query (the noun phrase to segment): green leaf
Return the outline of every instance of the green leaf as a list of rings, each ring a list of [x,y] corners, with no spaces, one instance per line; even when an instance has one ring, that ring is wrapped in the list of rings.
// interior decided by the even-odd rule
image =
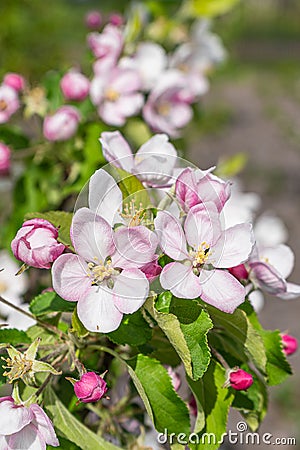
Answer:
[[[29,328],[26,333],[31,339],[33,341],[37,338],[41,338],[41,344],[43,345],[56,343],[57,339],[57,336],[39,325],[34,325]]]
[[[70,231],[72,220],[73,214],[69,212],[61,211],[50,211],[48,212],[41,213],[37,212],[29,213],[25,215],[25,220],[28,220],[36,218],[40,218],[44,219],[48,221],[58,229],[58,235],[59,241],[63,243],[63,244],[72,248],[72,244],[70,236]]]
[[[156,360],[145,355],[139,354],[134,359],[127,361],[129,372],[138,391],[145,405],[146,409],[154,424],[158,432],[165,432],[166,428],[168,434],[173,433],[177,434],[182,433],[190,434],[190,420],[187,406],[174,390],[171,380],[165,368]]]
[[[244,168],[247,162],[247,155],[244,153],[238,153],[233,156],[228,157],[226,158],[222,158],[218,164],[217,169],[215,172],[215,174],[222,178],[223,177],[228,178],[233,177],[239,174]]]
[[[72,317],[72,329],[71,331],[76,333],[78,336],[79,337],[84,337],[88,335],[89,333],[89,332],[84,326],[80,320],[77,313],[77,307],[76,307],[73,312]]]
[[[245,312],[249,320],[253,326],[261,336],[264,344],[267,360],[266,367],[267,381],[269,385],[276,385],[282,383],[288,376],[292,374],[292,370],[290,365],[287,360],[285,353],[283,351],[283,345],[279,330],[272,331],[263,329],[249,300],[248,300],[243,303],[242,308]]]
[[[23,331],[13,328],[9,329],[0,329],[0,343],[7,343],[12,345],[15,346],[19,344],[30,344],[31,340],[27,333]]]
[[[266,371],[266,364],[267,360],[263,341],[261,336],[251,323],[244,311],[237,308],[233,314],[225,313],[211,306],[206,304],[205,307],[208,311],[215,327],[218,331],[218,337],[223,346],[224,350],[238,360],[247,363],[250,359],[254,364],[264,375]]]
[[[122,322],[118,329],[110,333],[107,333],[108,338],[113,342],[117,344],[123,345],[127,344],[133,346],[138,346],[144,344],[151,339],[152,334],[152,330],[146,321],[143,317],[140,310],[133,314],[124,315]]]
[[[38,316],[54,312],[73,312],[75,305],[75,303],[66,301],[64,300],[54,292],[46,292],[37,296],[31,301],[29,309],[35,316]]]
[[[227,420],[229,409],[234,397],[232,393],[227,389],[222,387],[225,381],[225,369],[212,359],[210,365],[201,380],[195,381],[188,379],[189,385],[195,397],[198,413],[194,431],[199,437],[199,444],[189,444],[189,447],[193,450],[203,449],[208,450],[218,449],[222,443],[223,435],[226,431]]]
[[[265,330],[261,330],[260,334],[262,336],[266,351],[267,359],[267,363],[266,370],[268,379],[267,380],[269,385],[276,385],[282,383],[288,376],[292,374],[292,370],[290,365],[287,360],[283,350],[282,337],[281,339],[280,331],[277,330],[273,331]]]
[[[151,206],[151,201],[149,195],[147,191],[140,180],[135,176],[121,169],[113,167],[110,167],[110,171],[112,175],[116,180],[122,192],[124,205],[128,205],[133,199],[135,202],[136,208],[139,209],[140,205],[145,209]]]
[[[184,10],[190,15],[195,16],[200,16],[213,17],[227,12],[235,6],[240,0],[188,0],[184,6]]]
[[[144,306],[150,314],[155,320],[170,341],[183,363],[186,371],[190,378],[196,380],[202,376],[208,366],[210,359],[210,351],[207,342],[207,333],[212,327],[212,323],[207,312],[206,312],[198,305],[196,301],[190,300],[178,299],[173,296],[170,302],[170,293],[164,293],[159,296],[158,301],[159,307],[163,309],[165,312],[160,312],[156,310],[156,304],[154,307],[153,299],[149,298]],[[169,313],[166,312],[168,307],[169,303]]]
[[[61,436],[76,444],[79,448],[87,450],[115,450],[119,448],[113,445],[94,433],[86,427],[74,417],[60,401],[55,394],[51,387],[47,387],[44,394],[44,402],[45,408],[51,417],[55,428],[60,436]]]

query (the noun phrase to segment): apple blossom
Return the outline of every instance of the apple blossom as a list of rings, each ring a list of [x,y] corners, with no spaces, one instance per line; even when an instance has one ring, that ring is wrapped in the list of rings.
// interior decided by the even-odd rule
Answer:
[[[86,14],[85,19],[85,23],[88,28],[92,30],[99,29],[102,23],[102,17],[99,11],[90,11]]]
[[[207,202],[213,202],[216,206],[219,213],[223,208],[230,196],[230,182],[226,182],[211,173],[214,167],[204,171],[197,169],[187,168],[181,172],[176,181],[175,190],[176,197],[184,211],[186,212],[195,205]]]
[[[43,131],[45,138],[51,141],[64,141],[69,139],[76,133],[80,119],[80,114],[77,108],[71,106],[65,105],[58,109],[53,115],[47,116],[45,118],[43,126]]]
[[[248,272],[244,264],[240,264],[236,266],[228,269],[231,274],[240,281],[249,279],[248,278]]]
[[[285,281],[292,271],[294,264],[294,255],[291,249],[287,245],[281,244],[280,245],[272,247],[255,246],[249,260],[250,272],[250,278],[254,285],[259,287],[260,289],[285,300],[288,300],[296,298],[300,296],[300,285],[299,285]]]
[[[107,24],[101,33],[94,32],[89,34],[87,40],[89,46],[97,59],[98,74],[101,71],[110,69],[115,66],[122,51],[124,43],[124,37],[122,31],[116,26],[111,25],[113,24]]]
[[[95,402],[99,400],[104,396],[107,391],[107,384],[102,377],[98,375],[94,372],[87,372],[82,375],[80,379],[74,383],[74,390],[75,394],[80,401],[84,403]]]
[[[58,235],[58,231],[49,221],[42,219],[36,218],[24,222],[22,226],[17,233],[11,244],[11,247],[15,257],[29,266],[48,269],[51,267],[51,263],[65,250],[65,246],[57,241]]]
[[[282,334],[281,336],[283,345],[283,349],[284,353],[288,356],[291,355],[297,351],[298,347],[298,343],[297,339],[290,335],[286,334]]]
[[[8,172],[10,168],[10,161],[11,151],[9,147],[4,144],[0,142],[0,175],[8,173]]]
[[[158,134],[151,137],[147,142],[142,145],[134,156],[127,142],[119,131],[113,132],[104,132],[101,134],[100,141],[102,145],[103,154],[107,161],[122,169],[135,175],[143,182],[151,186],[166,186],[170,181],[177,158],[177,153],[175,148],[169,141],[168,136],[164,134]]]
[[[95,76],[91,82],[90,89],[90,96],[93,104],[97,106],[98,113],[104,122],[112,125],[121,126],[125,124],[127,118],[138,113],[142,107],[144,102],[144,98],[142,94],[138,92],[141,87],[141,81],[138,73],[132,70],[115,67],[109,71]]]
[[[8,396],[0,398],[0,448],[4,450],[15,450],[19,449],[34,450],[45,450],[47,444],[58,448],[59,443],[52,424],[49,418],[40,406],[36,404],[32,404],[28,406],[16,403],[13,398]]]
[[[19,74],[15,73],[7,73],[4,78],[3,80],[3,84],[9,86],[18,92],[24,90],[25,86],[25,81],[24,77]]]
[[[150,42],[142,42],[138,44],[136,51],[132,57],[123,57],[120,61],[120,65],[121,67],[133,69],[139,73],[142,83],[142,90],[148,91],[154,87],[159,80],[160,77],[167,68],[167,56],[163,47],[156,43]]]
[[[122,15],[117,13],[114,13],[109,16],[109,23],[115,26],[119,26],[123,25],[124,21],[124,19]]]
[[[231,313],[245,300],[245,290],[241,283],[226,270],[247,260],[254,244],[251,224],[241,224],[222,231],[218,212],[214,203],[208,203],[193,206],[188,213],[183,228],[179,220],[166,211],[159,211],[154,222],[156,231],[159,237],[160,245],[164,253],[175,260],[164,266],[160,277],[160,281],[163,288],[169,290],[177,297],[193,299],[199,297],[206,302],[225,312]]]
[[[236,390],[247,390],[253,383],[253,379],[252,375],[245,371],[241,369],[237,368],[233,369],[231,369],[229,373],[229,382],[231,387]]]
[[[0,87],[0,124],[8,122],[11,116],[18,110],[20,105],[18,96],[17,91],[10,86],[6,85],[7,84],[2,84]]]
[[[66,100],[73,100],[82,101],[88,96],[89,92],[89,82],[88,78],[81,73],[73,70],[71,70],[63,76],[60,83],[60,87]]]
[[[77,301],[77,310],[79,318],[88,330],[107,333],[118,328],[124,314],[131,314],[140,308],[148,296],[149,284],[145,274],[139,269],[149,262],[153,261],[157,243],[156,235],[144,226],[130,227],[122,226],[113,231],[107,221],[87,208],[81,208],[75,213],[72,223],[71,234],[73,245],[77,254],[63,254],[55,262],[52,268],[53,288],[63,299],[70,301]]]
[[[180,133],[180,129],[187,125],[192,118],[193,112],[191,105],[199,95],[203,95],[207,90],[207,83],[189,83],[188,77],[176,70],[170,70],[163,73],[155,86],[150,93],[147,101],[143,109],[143,116],[145,120],[154,131],[159,132],[164,132],[173,137],[178,137]]]

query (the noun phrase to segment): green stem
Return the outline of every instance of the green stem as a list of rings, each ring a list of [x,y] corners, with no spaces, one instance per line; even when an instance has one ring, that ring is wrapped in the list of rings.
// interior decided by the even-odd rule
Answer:
[[[89,345],[89,349],[102,351],[110,354],[120,360],[120,361],[125,363],[126,361],[125,359],[121,357],[118,353],[111,349],[107,347],[98,345]]]
[[[174,199],[175,189],[175,183],[166,194],[164,198],[160,201],[157,207],[158,210],[162,210],[166,209],[169,205],[171,205]]]

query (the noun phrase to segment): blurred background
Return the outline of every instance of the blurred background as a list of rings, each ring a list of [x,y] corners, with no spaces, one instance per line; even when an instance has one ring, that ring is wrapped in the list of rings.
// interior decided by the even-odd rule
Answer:
[[[289,243],[296,255],[296,262],[291,281],[300,283],[300,175],[300,2],[296,0],[241,0],[230,12],[214,21],[213,30],[222,37],[228,52],[228,61],[211,76],[211,88],[203,101],[203,107],[199,113],[199,125],[184,132],[189,144],[186,158],[202,168],[206,168],[231,155],[242,152],[247,155],[247,162],[241,176],[245,191],[258,193],[262,199],[261,210],[271,210],[284,220],[289,232]],[[83,0],[52,0],[48,2],[41,0],[1,0],[0,5],[1,26],[0,31],[0,78],[8,71],[20,72],[34,85],[49,69],[56,68],[64,71],[82,61],[83,72],[86,55],[84,16],[91,9],[106,11],[122,11],[128,2],[112,0],[101,1]],[[270,389],[270,409],[260,431],[267,432],[277,437],[297,437],[298,446],[281,446],[285,448],[300,448],[300,358],[297,354],[290,359],[296,375],[279,387]],[[300,339],[300,300],[285,302],[272,297],[266,299],[265,306],[260,315],[263,325],[267,328],[285,331]],[[234,431],[239,416],[233,413],[228,426]]]

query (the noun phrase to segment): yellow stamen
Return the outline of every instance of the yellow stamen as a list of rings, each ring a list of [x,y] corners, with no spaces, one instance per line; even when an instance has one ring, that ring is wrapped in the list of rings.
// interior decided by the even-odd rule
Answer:
[[[194,259],[193,262],[193,266],[196,267],[205,264],[206,261],[210,255],[209,246],[205,241],[198,246],[198,250],[196,251],[192,251],[191,254]]]
[[[170,103],[166,102],[162,102],[159,106],[158,104],[157,110],[160,115],[165,116],[169,115],[171,108],[171,107]]]
[[[13,357],[14,358],[9,358],[5,359],[4,357],[0,358],[5,361],[7,365],[3,367],[9,371],[4,372],[3,375],[8,377],[9,383],[12,383],[13,381],[22,377],[30,371],[32,367],[33,363],[33,361],[26,358],[26,355],[24,354],[19,353],[18,355]]]
[[[0,101],[0,111],[5,111],[7,109],[8,105],[6,101],[2,99]]]
[[[120,96],[120,94],[115,90],[111,88],[108,88],[105,93],[105,96],[106,100],[114,102],[118,100]]]

